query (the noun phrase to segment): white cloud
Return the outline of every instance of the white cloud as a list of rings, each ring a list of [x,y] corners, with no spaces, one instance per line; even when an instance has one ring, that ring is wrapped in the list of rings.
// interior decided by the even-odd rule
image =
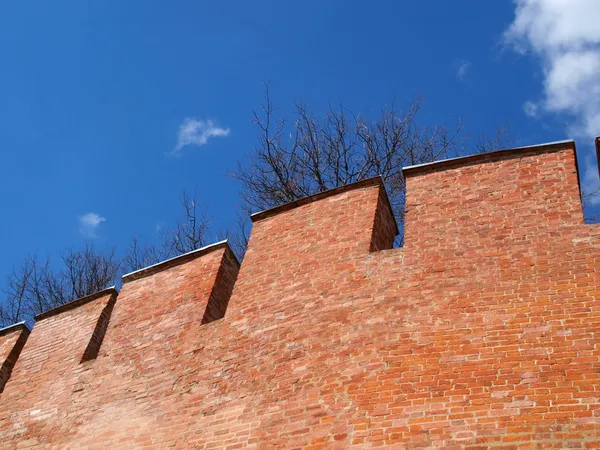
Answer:
[[[538,105],[535,103],[531,101],[526,101],[523,106],[523,110],[526,116],[533,118],[533,117],[537,117],[538,113]]]
[[[80,231],[85,237],[89,238],[93,238],[97,237],[96,232],[99,225],[107,219],[95,213],[90,212],[85,214],[79,218],[80,227]]]
[[[199,120],[191,118],[186,118],[179,127],[176,146],[170,154],[175,155],[179,155],[183,147],[190,145],[204,146],[208,142],[209,138],[216,137],[224,137],[230,134],[230,128],[222,128],[218,126],[210,119],[203,120]]]
[[[526,102],[523,109],[527,115],[534,116],[544,113],[554,113],[565,119],[565,123],[569,134],[573,137],[583,139],[584,143],[580,148],[585,149],[586,153],[582,159],[584,163],[584,175],[582,179],[584,191],[590,192],[600,184],[590,145],[594,136],[600,134],[600,26],[598,25],[600,16],[600,0],[516,0],[515,19],[504,34],[505,42],[514,47],[518,52],[531,54],[540,59],[544,77],[542,99],[536,103]],[[600,204],[600,199],[590,201]]]
[[[569,132],[576,136],[591,138],[600,132],[600,27],[597,22],[600,15],[600,0],[516,0],[515,19],[505,33],[505,41],[521,53],[531,53],[540,58],[544,74],[543,99],[538,106],[546,112],[563,113],[569,116]]]
[[[465,77],[469,69],[471,64],[469,61],[464,60],[459,63],[459,66],[456,75],[458,79],[462,81]]]

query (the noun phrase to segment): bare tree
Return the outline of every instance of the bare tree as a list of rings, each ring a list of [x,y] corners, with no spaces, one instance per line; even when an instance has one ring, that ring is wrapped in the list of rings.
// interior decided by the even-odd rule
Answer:
[[[76,299],[99,291],[115,283],[119,271],[120,261],[115,255],[115,249],[105,249],[98,252],[89,241],[82,250],[70,249],[64,252],[58,264],[53,265],[48,257],[43,263],[35,254],[26,257],[20,267],[15,267],[7,279],[3,289],[4,301],[0,306],[0,323],[6,325],[23,320]]]
[[[12,271],[7,277],[5,287],[1,290],[5,298],[3,303],[0,306],[0,325],[3,326],[18,322],[25,316],[29,314],[32,307],[30,295],[30,291],[33,280],[37,263],[37,255],[30,255],[25,258],[20,267],[13,267]]]
[[[182,197],[183,216],[177,222],[171,233],[172,245],[177,253],[181,254],[198,249],[206,245],[206,237],[208,233],[210,225],[210,220],[206,212],[206,208],[198,205],[196,190],[191,196],[188,192],[184,191]]]
[[[254,113],[254,121],[257,126],[259,136],[248,165],[239,164],[232,176],[241,182],[243,200],[246,208],[257,210],[266,209],[326,190],[374,176],[381,175],[385,182],[398,222],[402,227],[405,201],[405,182],[401,167],[467,154],[467,134],[460,119],[451,129],[441,126],[422,126],[417,123],[417,117],[422,105],[421,98],[411,102],[405,112],[401,112],[393,101],[389,107],[383,109],[375,120],[370,120],[360,114],[354,114],[342,105],[329,108],[323,118],[310,113],[303,103],[295,104],[295,119],[290,123],[278,113],[271,101],[267,85],[261,114]],[[507,143],[508,126],[500,127],[494,137],[478,136],[474,151],[481,152],[500,148]]]
[[[171,240],[165,232],[159,232],[158,243],[150,244],[146,244],[142,242],[138,236],[133,236],[123,259],[123,268],[125,272],[131,272],[160,262],[175,256],[178,254],[173,245]]]
[[[134,236],[123,259],[123,267],[126,272],[133,271],[200,248],[207,244],[207,237],[209,233],[211,221],[207,213],[206,207],[199,205],[197,198],[197,190],[191,194],[187,191],[183,191],[181,200],[182,214],[175,222],[172,227],[165,228],[160,232],[157,242],[144,244],[138,237]]]
[[[121,262],[116,256],[114,248],[105,249],[103,252],[97,252],[92,244],[88,243],[83,250],[68,250],[62,257],[64,269],[62,273],[62,283],[55,283],[60,290],[68,295],[62,297],[64,298],[76,299],[101,290],[115,283],[115,279],[118,275]]]
[[[582,190],[582,204],[583,208],[591,210],[593,208],[594,200],[600,197],[600,187],[589,190]],[[597,214],[593,214],[587,217],[586,220],[587,223],[600,223],[600,212],[595,213]]]
[[[509,123],[507,122],[497,128],[495,133],[491,136],[486,133],[477,135],[475,142],[475,153],[484,153],[509,147],[514,144],[514,139],[512,135]]]

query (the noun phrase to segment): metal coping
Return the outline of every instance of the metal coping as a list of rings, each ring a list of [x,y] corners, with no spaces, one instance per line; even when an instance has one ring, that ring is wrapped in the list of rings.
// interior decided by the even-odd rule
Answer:
[[[563,148],[565,144],[571,143],[575,149],[575,142],[571,140],[558,141],[534,145],[494,151],[485,153],[481,153],[459,157],[446,159],[427,163],[403,167],[402,170],[404,175],[410,175],[430,169],[435,170],[452,166],[471,164],[485,161],[493,158],[516,155],[520,152],[524,152],[534,150],[539,150],[554,151]]]
[[[5,327],[4,328],[0,328],[0,336],[6,335],[12,331],[19,329],[26,329],[31,332],[31,328],[27,325],[26,321],[22,321]]]
[[[383,190],[384,194],[383,198],[394,220],[396,235],[398,234],[398,226],[386,192],[383,180],[381,176],[378,176],[358,181],[321,192],[269,209],[255,213],[250,216],[253,223],[289,210],[326,198],[342,193],[356,189],[371,186],[380,186]]]
[[[112,286],[103,290],[80,298],[39,314],[34,317],[36,322],[52,316],[56,315],[65,311],[73,309],[77,307],[88,303],[101,297],[108,295],[115,295],[119,293],[114,286]]]
[[[402,169],[405,176],[416,174],[430,170],[435,171],[466,165],[483,163],[501,159],[519,157],[519,152],[524,154],[520,156],[527,156],[526,152],[552,152],[565,149],[565,144],[571,144],[575,157],[575,165],[580,201],[582,201],[581,184],[581,180],[575,142],[574,140],[564,140],[528,146],[525,146],[511,149],[507,149],[455,158],[412,166],[405,167]]]
[[[143,268],[123,275],[121,278],[124,283],[142,278],[149,275],[183,263],[189,261],[218,249],[229,247],[227,239],[217,242],[189,252]],[[238,263],[237,258],[234,253],[234,257]]]

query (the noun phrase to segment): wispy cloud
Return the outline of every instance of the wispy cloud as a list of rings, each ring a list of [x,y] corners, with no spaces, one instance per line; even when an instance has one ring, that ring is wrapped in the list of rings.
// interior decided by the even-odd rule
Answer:
[[[180,155],[183,148],[191,145],[202,146],[206,144],[210,138],[217,137],[224,137],[230,135],[230,129],[217,126],[211,119],[200,120],[191,118],[186,118],[179,127],[177,138],[177,143],[175,147],[170,153],[172,155]]]
[[[537,117],[538,113],[538,105],[535,103],[531,101],[526,101],[523,105],[523,110],[526,116],[530,117],[531,118]]]
[[[462,81],[464,80],[471,65],[470,61],[463,60],[459,62],[459,63],[456,75],[459,80]]]
[[[96,232],[99,225],[107,219],[93,212],[90,212],[85,214],[79,218],[80,230],[82,235],[88,238],[93,238],[97,237]]]
[[[591,163],[594,159],[589,143],[596,134],[600,134],[600,27],[597,22],[600,15],[600,0],[516,0],[515,19],[504,34],[505,43],[519,52],[532,54],[539,59],[543,72],[543,85],[541,99],[537,102],[526,102],[523,107],[526,114],[530,116],[552,113],[564,118],[566,127],[571,136],[586,139],[583,147],[588,149],[587,154],[583,157],[585,174],[583,178],[584,190],[589,192],[595,186],[599,185],[596,165]]]
[[[597,22],[600,15],[600,2],[596,0],[571,0],[567,1],[549,0],[516,0],[515,19],[505,33],[505,42],[521,53],[531,53],[540,59],[544,75],[543,98],[538,104],[545,112],[564,113],[570,118],[568,125],[570,133],[579,136],[591,137],[600,131],[600,27]]]

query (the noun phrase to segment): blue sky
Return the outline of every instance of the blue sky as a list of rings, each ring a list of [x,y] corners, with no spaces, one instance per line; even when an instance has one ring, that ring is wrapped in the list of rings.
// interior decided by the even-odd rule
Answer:
[[[592,152],[592,134],[600,132],[600,35],[595,23],[600,5],[593,0],[561,1],[524,0],[519,2],[376,1],[232,2],[109,0],[98,2],[29,0],[0,4],[0,199],[2,211],[0,278],[29,251],[53,254],[66,247],[79,247],[89,238],[99,246],[114,244],[123,251],[133,233],[152,241],[159,225],[169,223],[179,213],[181,190],[197,188],[199,200],[206,203],[218,229],[233,223],[239,203],[238,184],[226,175],[257,141],[251,113],[261,105],[264,82],[269,81],[274,103],[284,109],[303,99],[317,113],[339,99],[355,111],[377,111],[394,97],[401,106],[417,95],[425,98],[420,122],[452,125],[459,115],[472,133],[491,131],[508,120],[518,146],[576,137],[586,184],[598,185]]]

